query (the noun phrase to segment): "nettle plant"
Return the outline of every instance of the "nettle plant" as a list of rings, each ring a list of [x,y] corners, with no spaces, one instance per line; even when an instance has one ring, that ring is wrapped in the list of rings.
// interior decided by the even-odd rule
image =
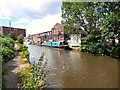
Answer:
[[[32,64],[29,71],[27,72],[28,74],[22,76],[22,78],[21,83],[18,84],[18,88],[23,88],[21,89],[28,88],[33,88],[31,89],[35,88],[34,89],[46,88],[46,83],[45,85],[44,79],[46,76],[46,74],[50,71],[46,69],[47,61],[46,59],[44,62],[44,52],[40,57],[38,61],[38,63],[36,63]]]

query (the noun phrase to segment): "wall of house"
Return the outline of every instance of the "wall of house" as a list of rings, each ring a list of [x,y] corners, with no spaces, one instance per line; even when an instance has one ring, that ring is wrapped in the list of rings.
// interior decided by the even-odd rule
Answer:
[[[71,47],[79,47],[81,44],[81,35],[72,34],[70,37],[70,40],[68,40],[68,45]]]
[[[15,31],[18,37],[21,33],[25,38],[26,36],[26,30],[24,29],[15,29]]]
[[[32,36],[32,39],[36,45],[39,41],[40,41],[39,36],[40,35],[36,34]]]
[[[42,42],[47,42],[52,39],[52,35],[51,31],[49,31],[45,32],[36,34],[30,36],[32,41],[36,44],[36,43],[39,44],[44,43]]]
[[[21,34],[25,37],[26,37],[26,30],[25,29],[15,28],[11,27],[1,26],[0,29],[0,34],[4,35],[5,36],[6,36],[12,32],[15,32],[17,37],[18,36]]]
[[[55,26],[50,30],[52,31],[49,31],[41,33],[35,34],[30,36],[32,41],[36,43],[39,42],[40,44],[44,42],[47,42],[51,40],[58,41],[64,41],[65,37],[64,39],[64,32],[62,24],[56,23]]]
[[[57,24],[53,27],[51,31],[52,31],[52,39],[55,41],[63,41],[64,39],[64,34],[63,25],[58,23],[55,23]]]

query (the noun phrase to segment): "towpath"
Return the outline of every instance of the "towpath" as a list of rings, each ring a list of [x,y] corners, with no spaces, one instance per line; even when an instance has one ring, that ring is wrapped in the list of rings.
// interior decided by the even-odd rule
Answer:
[[[4,67],[6,71],[7,69],[7,74],[3,77],[5,77],[5,88],[17,88],[18,80],[19,75],[18,74],[19,65],[18,64],[18,53],[16,50],[15,54],[15,58],[11,60],[6,63],[5,63]]]

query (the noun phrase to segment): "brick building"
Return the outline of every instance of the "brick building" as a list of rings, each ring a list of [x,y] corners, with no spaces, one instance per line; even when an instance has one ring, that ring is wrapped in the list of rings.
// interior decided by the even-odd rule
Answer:
[[[41,43],[42,42],[46,41],[47,42],[52,39],[52,32],[50,31],[46,31],[48,32],[39,33],[39,38],[41,39]]]
[[[56,25],[50,30],[52,31],[48,31],[36,34],[30,35],[32,42],[36,44],[40,44],[44,42],[47,42],[51,40],[52,41],[64,41],[65,39],[65,34],[63,29],[63,25],[59,23],[54,24]]]
[[[4,26],[0,26],[0,34],[4,36],[6,36],[12,32],[15,32],[17,37],[18,36],[21,34],[25,37],[26,37],[26,29],[17,28]]]
[[[54,27],[52,29],[52,40],[57,41],[62,41],[66,38],[64,38],[64,34],[63,25],[59,23],[56,23]]]
[[[40,42],[40,39],[38,34],[34,34],[33,36],[32,34],[32,39],[33,43],[37,44],[38,43]]]
[[[30,39],[34,42],[32,43],[39,44],[40,44],[44,42],[47,42],[52,39],[52,32],[50,31],[46,31],[48,32],[44,32],[36,34],[30,35]]]

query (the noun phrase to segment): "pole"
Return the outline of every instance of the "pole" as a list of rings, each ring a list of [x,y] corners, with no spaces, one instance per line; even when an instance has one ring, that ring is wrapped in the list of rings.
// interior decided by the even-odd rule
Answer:
[[[9,21],[9,27],[11,27],[11,21]]]

